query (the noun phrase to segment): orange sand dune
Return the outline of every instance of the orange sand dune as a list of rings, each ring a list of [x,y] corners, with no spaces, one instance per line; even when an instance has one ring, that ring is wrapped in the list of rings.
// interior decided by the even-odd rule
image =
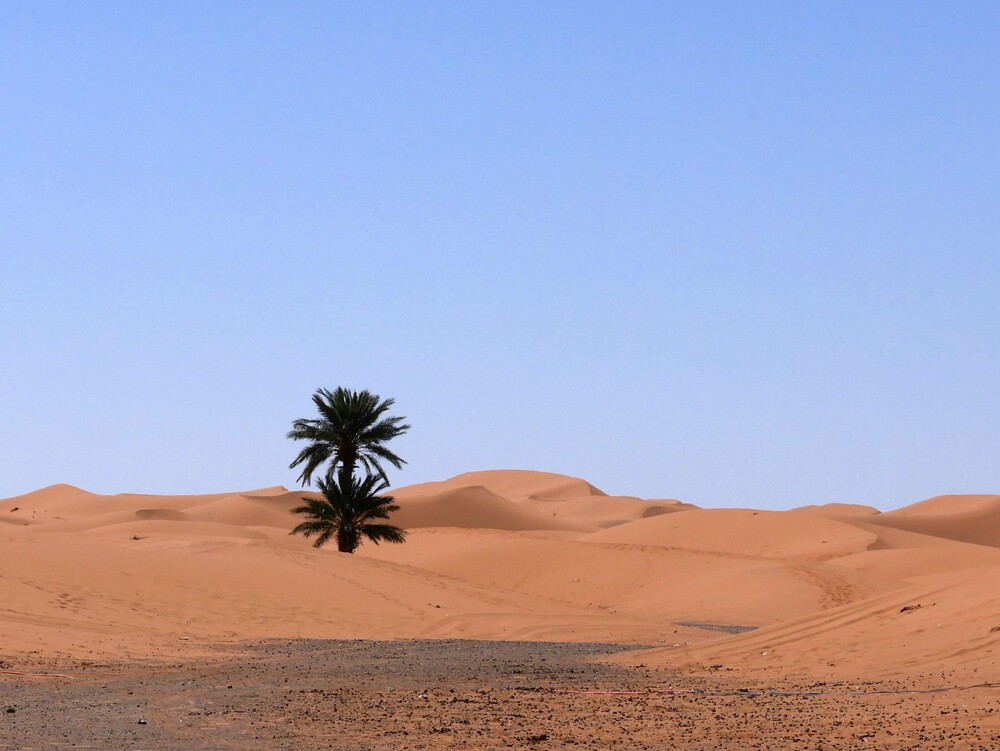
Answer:
[[[699,509],[648,518],[590,535],[589,541],[672,547],[746,556],[783,559],[804,558],[826,558],[864,550],[876,541],[876,535],[849,524],[819,516],[739,509]]]
[[[598,496],[590,495],[579,497],[536,499],[528,499],[521,502],[522,506],[533,509],[541,513],[566,518],[576,519],[582,524],[593,528],[602,529],[616,526],[640,519],[671,513],[696,507],[673,500],[649,501],[633,497],[623,496]]]
[[[0,657],[36,649],[47,654],[166,655],[195,650],[206,643],[268,637],[466,638],[592,640],[665,645],[636,659],[652,664],[687,665],[725,664],[743,669],[814,675],[884,675],[955,670],[970,675],[994,671],[1000,621],[993,583],[1000,570],[1000,496],[939,497],[885,514],[868,507],[833,504],[785,512],[700,508],[679,502],[608,495],[581,479],[548,473],[500,469],[392,490],[401,508],[393,520],[410,532],[406,545],[365,545],[352,557],[287,534],[299,519],[290,513],[306,493],[277,486],[244,492],[172,496],[125,494],[105,496],[61,484],[0,502]],[[760,626],[749,634],[726,635],[719,626]]]
[[[872,518],[871,523],[963,542],[1000,547],[1000,495],[967,495],[963,496],[941,496]]]
[[[287,530],[292,509],[303,505],[304,494],[299,492],[287,492],[283,490],[274,495],[266,496],[255,494],[236,494],[217,499],[188,509],[186,513],[190,518],[199,521],[247,527],[272,527]]]
[[[231,496],[231,493],[165,496],[134,494],[99,495],[68,485],[56,485],[0,502],[0,512],[4,507],[11,513],[18,513],[17,519],[30,523],[87,519],[106,514],[113,514],[128,510],[136,511],[146,508],[158,508],[174,510],[184,510]],[[266,497],[271,496],[265,489],[243,494]],[[282,488],[274,488],[275,494],[287,492]],[[14,508],[18,508],[17,512],[10,512]]]
[[[706,621],[730,624],[758,624],[773,623],[842,602],[857,594],[854,588],[865,586],[861,578],[848,570],[725,555],[701,551],[590,542],[591,536],[573,538],[550,534],[517,534],[478,530],[474,532],[442,529],[412,531],[407,545],[363,548],[361,555],[420,568],[498,591],[519,593],[666,624],[676,621]]]
[[[36,649],[51,654],[168,654],[207,642],[286,636],[341,638],[390,638],[432,633],[440,637],[504,637],[504,623],[532,623],[539,629],[550,628],[560,639],[578,626],[580,638],[609,638],[636,630],[647,640],[652,634],[625,618],[593,619],[587,609],[523,596],[495,592],[412,568],[310,548],[297,538],[223,541],[221,530],[212,529],[210,545],[203,535],[205,524],[153,521],[124,526],[114,525],[72,539],[4,539],[0,544],[3,596],[0,606],[0,643],[7,654]],[[147,536],[133,541],[136,530]]]
[[[397,522],[406,528],[451,526],[513,530],[552,529],[591,531],[621,524],[641,518],[694,507],[672,499],[649,501],[633,497],[609,496],[585,481],[561,475],[534,471],[498,470],[465,473],[445,481],[415,485],[391,491],[402,508]]]
[[[640,652],[622,659],[627,662],[709,665],[738,668],[765,675],[769,672],[828,678],[880,677],[922,674],[941,684],[997,681],[1000,676],[1000,608],[992,584],[1000,574],[1000,565],[922,578],[919,583],[878,596],[799,618],[773,627],[686,649]]]
[[[429,492],[437,492],[458,487],[481,486],[500,496],[516,502],[532,499],[539,500],[551,499],[556,500],[584,496],[604,496],[605,493],[584,480],[563,475],[536,471],[516,470],[490,470],[464,473],[444,481],[414,485],[395,490],[393,495],[423,494]]]
[[[794,512],[809,513],[836,518],[846,517],[873,516],[881,513],[878,509],[868,506],[855,504],[837,503],[831,503],[829,504],[801,506],[790,510]]]
[[[587,530],[587,526],[536,512],[521,506],[492,492],[483,486],[460,486],[417,494],[411,491],[393,495],[401,509],[394,515],[394,523],[406,529],[429,527],[451,527],[511,530]]]

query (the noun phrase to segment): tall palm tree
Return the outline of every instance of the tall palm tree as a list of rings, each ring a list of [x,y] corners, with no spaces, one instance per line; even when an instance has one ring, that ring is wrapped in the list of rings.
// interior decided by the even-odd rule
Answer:
[[[331,461],[325,475],[329,483],[339,467],[342,487],[350,485],[356,465],[360,462],[369,475],[373,469],[383,481],[389,482],[381,462],[388,462],[398,469],[406,462],[384,446],[386,442],[406,432],[411,427],[403,422],[404,417],[386,416],[386,412],[394,403],[394,399],[384,399],[366,390],[355,391],[339,387],[332,392],[326,389],[317,389],[312,398],[321,417],[314,419],[297,419],[286,437],[296,440],[310,441],[290,465],[290,469],[303,465],[299,480],[304,486],[310,482],[315,471],[326,462]]]
[[[401,543],[405,541],[405,531],[393,525],[375,521],[389,518],[389,514],[399,509],[392,497],[378,494],[389,486],[378,475],[368,475],[362,480],[351,478],[351,483],[344,485],[342,476],[336,479],[319,479],[317,484],[324,498],[318,499],[302,497],[306,504],[292,510],[309,518],[295,527],[290,534],[302,533],[305,537],[318,536],[313,545],[318,548],[336,535],[339,552],[353,553],[365,538],[376,544],[380,542]]]

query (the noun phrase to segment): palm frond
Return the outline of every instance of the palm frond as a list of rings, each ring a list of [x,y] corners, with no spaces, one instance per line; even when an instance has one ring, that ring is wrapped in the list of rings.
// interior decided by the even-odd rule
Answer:
[[[322,547],[332,537],[337,533],[337,528],[333,525],[327,525],[313,543],[313,547],[318,548]]]
[[[341,536],[348,540],[344,549],[351,553],[362,538],[378,542],[402,542],[405,536],[403,531],[389,524],[372,522],[376,520],[387,520],[391,513],[400,509],[391,496],[379,495],[389,486],[379,475],[367,475],[360,479],[352,477],[349,482],[342,476],[319,478],[317,484],[321,493],[321,498],[302,497],[303,505],[296,508],[292,512],[307,516],[308,520],[296,526],[292,533],[302,534],[307,537],[318,535],[314,545],[318,548],[337,534],[340,547]]]
[[[397,543],[401,543],[405,542],[406,532],[400,528],[387,524],[367,524],[359,529],[361,534],[372,542],[377,545],[381,542]]]
[[[362,521],[366,521],[372,519],[388,519],[390,514],[399,510],[399,506],[394,503],[392,498],[388,497],[381,497],[378,503],[373,503],[357,511],[357,518]]]
[[[303,484],[308,484],[311,480],[312,474],[325,462],[330,459],[332,451],[330,445],[320,442],[314,442],[309,445],[300,452],[295,459],[289,466],[289,468],[294,468],[300,464],[305,464],[298,478]]]
[[[324,499],[319,499],[303,497],[304,505],[293,509],[292,512],[303,514],[316,518],[326,518],[335,510],[333,506]]]
[[[387,411],[396,403],[393,399],[385,399],[366,390],[355,391],[340,387],[333,390],[319,389],[311,396],[320,418],[295,420],[287,435],[288,439],[308,441],[310,445],[301,451],[289,467],[303,466],[298,480],[304,485],[309,484],[320,466],[329,461],[325,475],[332,479],[338,468],[351,471],[358,461],[370,472],[374,470],[381,478],[388,480],[381,462],[388,462],[398,469],[406,462],[385,447],[385,443],[409,430],[410,426],[400,416],[386,416]]]
[[[314,534],[321,533],[332,527],[328,522],[312,520],[300,523],[292,530],[290,534],[303,534],[306,538],[310,537]]]
[[[387,461],[392,464],[395,468],[399,469],[407,462],[390,450],[380,445],[371,447],[369,452],[373,457]]]

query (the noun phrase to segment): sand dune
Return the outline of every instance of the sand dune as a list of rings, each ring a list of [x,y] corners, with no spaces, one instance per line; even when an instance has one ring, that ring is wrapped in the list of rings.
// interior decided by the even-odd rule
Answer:
[[[740,509],[698,509],[644,519],[590,535],[587,540],[635,545],[673,547],[745,556],[783,559],[798,558],[826,558],[864,550],[876,541],[877,536],[852,525],[819,516],[799,515],[777,512]]]
[[[498,470],[465,473],[445,481],[421,484],[393,490],[392,494],[400,505],[399,523],[406,528],[456,526],[460,527],[517,530],[536,530],[553,529],[588,531],[619,525],[637,519],[693,507],[675,500],[648,501],[634,497],[610,496],[583,480],[556,474],[532,471]]]
[[[430,527],[455,527],[476,529],[523,530],[585,530],[586,526],[539,513],[523,507],[492,492],[483,486],[459,486],[442,489],[437,489],[417,495],[411,492],[394,495],[400,508],[394,517],[396,524],[407,529]]]
[[[684,650],[654,650],[622,658],[627,662],[732,666],[765,674],[770,671],[803,676],[837,678],[902,676],[915,673],[934,674],[938,684],[996,680],[1000,659],[1000,611],[991,582],[1000,574],[1000,567],[996,566],[924,578],[917,584],[761,630]]]
[[[292,509],[303,505],[304,493],[283,491],[271,496],[244,493],[226,496],[188,509],[186,515],[193,520],[245,527],[272,527],[287,530]]]
[[[435,529],[414,531],[406,545],[362,549],[361,555],[413,566],[498,591],[517,593],[591,608],[599,613],[626,615],[663,624],[704,620],[721,623],[761,625],[773,623],[842,602],[841,591],[853,592],[858,576],[843,569],[821,571],[797,564],[765,559],[751,560],[699,551],[588,542],[589,536],[573,538],[562,535]]]
[[[968,543],[1000,547],[1000,495],[967,495],[963,496],[940,496],[894,511],[886,513],[870,519],[871,523]]]
[[[835,518],[851,518],[877,515],[881,513],[878,509],[868,506],[856,504],[836,503],[813,505],[802,506],[790,510],[793,512],[808,513]]]
[[[392,494],[402,497],[412,494],[418,495],[471,486],[481,486],[500,496],[516,502],[532,499],[537,500],[556,500],[585,496],[605,496],[605,493],[584,480],[553,473],[519,470],[489,470],[464,473],[444,481],[414,485],[394,490]]]
[[[640,519],[676,512],[695,507],[672,500],[651,501],[625,496],[591,496],[522,500],[521,505],[541,513],[579,521],[583,525],[598,529],[609,528]]]
[[[6,655],[37,649],[49,654],[168,655],[209,642],[267,637],[452,638],[599,640],[668,646],[638,658],[650,664],[687,665],[725,664],[744,669],[820,675],[875,675],[951,670],[972,674],[993,669],[1000,618],[991,583],[1000,571],[1000,496],[945,496],[886,513],[864,506],[829,504],[784,512],[701,508],[670,499],[647,500],[606,494],[584,480],[548,473],[500,469],[392,490],[401,508],[393,520],[410,531],[405,546],[364,546],[355,557],[312,548],[307,540],[287,534],[298,520],[290,513],[306,493],[278,486],[232,493],[168,496],[125,494],[106,496],[60,484],[0,502],[0,643]],[[760,627],[749,634],[728,635],[716,627]]]

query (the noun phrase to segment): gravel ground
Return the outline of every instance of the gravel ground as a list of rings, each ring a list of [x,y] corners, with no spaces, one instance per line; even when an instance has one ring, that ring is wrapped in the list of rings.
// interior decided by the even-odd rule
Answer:
[[[169,662],[63,662],[5,666],[10,670],[59,672],[73,675],[73,680],[0,675],[0,748],[21,751],[58,748],[167,751],[336,749],[340,750],[560,748],[585,749],[778,750],[853,751],[857,749],[1000,749],[1000,690],[984,689],[928,694],[849,695],[849,687],[818,684],[761,686],[724,671],[685,676],[602,664],[601,658],[633,647],[599,644],[457,641],[293,641],[263,642],[215,652],[209,656]],[[560,690],[636,690],[634,694],[560,694]],[[810,696],[774,696],[768,690],[826,692]],[[905,688],[901,684],[877,683],[861,686],[866,691]],[[667,686],[705,692],[673,694],[655,693]]]

